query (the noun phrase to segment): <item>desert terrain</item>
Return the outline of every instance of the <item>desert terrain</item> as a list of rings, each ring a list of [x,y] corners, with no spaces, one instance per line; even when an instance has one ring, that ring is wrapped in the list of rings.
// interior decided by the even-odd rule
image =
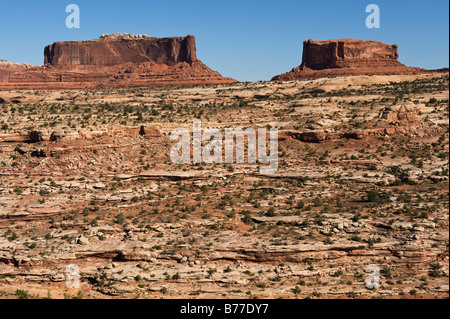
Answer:
[[[30,89],[4,88],[0,96],[0,298],[359,298],[449,298],[449,76],[448,72],[395,75],[362,75],[280,82],[226,83],[145,88]],[[277,174],[261,175],[257,164],[173,164],[169,156],[173,142],[168,134],[177,127],[190,129],[197,118],[205,126],[223,129],[228,127],[279,128],[279,162]],[[80,288],[66,288],[67,265],[76,265],[81,270]],[[380,268],[381,287],[369,290],[365,284],[369,264]]]

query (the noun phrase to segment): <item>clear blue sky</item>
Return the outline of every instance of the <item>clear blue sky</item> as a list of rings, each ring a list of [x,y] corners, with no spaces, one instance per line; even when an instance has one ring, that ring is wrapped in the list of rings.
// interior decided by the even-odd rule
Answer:
[[[0,0],[0,59],[43,65],[43,47],[56,41],[95,39],[104,33],[125,32],[159,37],[193,35],[197,38],[198,58],[213,69],[242,81],[268,80],[275,75],[286,72],[301,63],[302,41],[309,39],[321,40],[341,38],[351,38],[380,41],[399,45],[399,60],[406,65],[427,68],[449,67],[449,0],[392,0],[388,1],[382,0],[318,0],[314,1],[290,0],[133,0],[124,1],[84,0],[14,0]],[[81,12],[81,29],[66,29],[65,22],[67,15],[64,8],[71,3],[79,5]],[[366,29],[365,22],[367,15],[364,8],[371,3],[377,4],[381,11],[381,29]]]

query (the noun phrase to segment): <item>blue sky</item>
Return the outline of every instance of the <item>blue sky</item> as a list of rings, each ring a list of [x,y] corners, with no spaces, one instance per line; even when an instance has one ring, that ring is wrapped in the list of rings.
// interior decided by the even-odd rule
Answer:
[[[449,66],[449,0],[420,1],[416,0],[370,0],[318,0],[314,1],[290,0],[229,0],[225,1],[211,0],[130,0],[126,1],[82,0],[44,0],[14,1],[0,0],[0,59],[43,65],[43,47],[56,41],[95,39],[104,33],[123,32],[148,35],[157,37],[195,35],[197,39],[197,57],[213,69],[241,81],[268,80],[275,75],[289,71],[301,63],[302,42],[308,39],[323,40],[341,38],[351,38],[380,41],[399,45],[399,60],[406,65],[432,69]],[[365,25],[366,16],[365,7],[371,3],[378,4],[381,12],[381,29],[368,29]],[[79,5],[81,13],[81,29],[66,29],[65,22],[67,15],[64,8],[71,3]]]

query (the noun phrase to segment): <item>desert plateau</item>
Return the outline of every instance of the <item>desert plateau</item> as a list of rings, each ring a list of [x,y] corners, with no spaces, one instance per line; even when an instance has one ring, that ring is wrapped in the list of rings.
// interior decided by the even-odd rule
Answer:
[[[414,299],[413,304],[395,306],[401,317],[425,307],[416,300],[434,299],[435,304],[449,298],[449,95],[448,34],[448,2],[386,1],[366,5],[354,2],[258,1],[175,1],[169,2],[129,1],[125,3],[85,2],[64,6],[51,0],[26,7],[12,2],[2,7],[0,61],[0,305],[8,299],[104,299],[115,304],[96,307],[103,318],[105,310],[116,312],[120,300],[139,299],[145,316],[174,318],[287,318],[308,313],[304,305],[311,303],[314,313],[359,313],[351,300],[357,299],[366,311],[390,311],[382,305],[364,305],[364,299]],[[90,311],[71,306],[73,310],[94,316]],[[134,305],[121,308],[138,312]],[[24,307],[36,314],[36,307]]]
[[[139,88],[115,88],[72,90],[1,90],[0,181],[0,298],[13,298],[20,295],[61,298],[442,298],[448,298],[448,173],[448,74],[427,74],[346,76],[325,79]],[[279,131],[279,164],[277,174],[261,175],[256,164],[175,164],[170,161],[170,133],[176,126],[191,129],[196,118],[212,127],[276,127]],[[365,287],[365,267],[370,264],[380,265],[382,287],[372,290]],[[80,289],[66,289],[66,267],[69,263],[77,265],[81,273]]]

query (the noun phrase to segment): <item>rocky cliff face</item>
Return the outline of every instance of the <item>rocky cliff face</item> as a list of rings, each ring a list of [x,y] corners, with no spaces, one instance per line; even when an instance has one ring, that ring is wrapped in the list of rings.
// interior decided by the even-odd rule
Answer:
[[[196,52],[195,37],[191,35],[184,37],[162,38],[141,38],[119,37],[115,36],[109,37],[104,36],[98,40],[86,41],[58,42],[46,47],[44,52],[45,58],[45,64],[50,64],[54,66],[67,66],[90,65],[106,66],[127,63],[134,63],[153,62],[159,64],[179,63],[182,62],[191,63],[197,61]]]
[[[376,41],[372,41],[348,39],[322,41],[308,40],[303,43],[303,57],[302,64],[298,67],[287,73],[275,77],[271,80],[284,81],[302,79],[310,79],[314,78],[374,74],[405,74],[430,72],[419,68],[407,67],[398,61],[398,47],[396,44],[392,45]]]
[[[237,81],[233,79],[222,77],[219,73],[212,70],[197,59],[195,37],[191,35],[184,37],[162,38],[155,38],[144,35],[116,34],[114,35],[102,35],[99,39],[88,41],[57,42],[46,47],[44,51],[45,65],[41,67],[35,67],[24,71],[16,70],[5,75],[0,87],[8,89],[70,89],[100,87],[141,87],[167,85],[180,85],[232,83]]]
[[[316,70],[331,68],[335,68],[357,66],[362,63],[367,64],[374,62],[392,65],[401,65],[398,61],[398,45],[390,45],[376,41],[368,41],[349,39],[341,40],[319,41],[310,40],[303,42],[303,59],[302,66]]]

